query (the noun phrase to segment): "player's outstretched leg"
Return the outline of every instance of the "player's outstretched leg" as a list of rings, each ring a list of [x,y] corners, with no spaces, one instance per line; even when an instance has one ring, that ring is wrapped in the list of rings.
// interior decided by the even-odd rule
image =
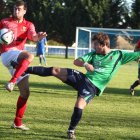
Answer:
[[[63,68],[53,67],[48,67],[38,66],[34,66],[32,67],[27,67],[29,68],[25,71],[26,75],[28,72],[28,74],[32,74],[41,76],[45,77],[46,76],[54,76],[59,79],[63,82],[65,82],[67,78],[67,68]]]
[[[25,73],[37,75],[45,77],[43,76],[52,76],[52,71],[53,67],[48,67],[38,66],[34,66],[32,67],[28,67],[26,71],[25,72]]]

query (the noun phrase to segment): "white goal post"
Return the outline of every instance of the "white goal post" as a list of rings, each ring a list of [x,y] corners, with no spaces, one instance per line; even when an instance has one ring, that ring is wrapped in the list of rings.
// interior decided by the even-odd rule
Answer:
[[[77,27],[76,30],[76,42],[75,55],[75,59],[91,51],[92,51],[91,44],[91,39],[93,35],[98,33],[99,32],[103,32],[110,36],[110,43],[111,49],[120,49],[129,50],[133,50],[137,42],[140,38],[140,30],[128,29],[121,29],[105,28],[101,28],[81,27]]]

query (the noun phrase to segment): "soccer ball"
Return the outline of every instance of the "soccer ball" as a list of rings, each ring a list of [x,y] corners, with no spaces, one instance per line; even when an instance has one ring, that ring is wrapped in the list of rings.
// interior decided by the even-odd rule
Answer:
[[[0,44],[4,44],[7,45],[13,42],[14,38],[14,34],[12,30],[5,28],[4,28],[0,30]]]

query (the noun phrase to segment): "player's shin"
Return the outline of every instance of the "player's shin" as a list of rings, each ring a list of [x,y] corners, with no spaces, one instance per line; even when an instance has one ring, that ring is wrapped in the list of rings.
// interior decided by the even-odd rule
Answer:
[[[74,110],[72,117],[71,116],[71,121],[69,126],[68,131],[71,131],[75,129],[81,119],[83,110],[79,108],[75,107]]]
[[[132,90],[133,89],[139,85],[139,80],[136,80],[133,84],[134,85],[131,85]]]
[[[21,61],[21,63],[19,63],[19,64],[16,68],[16,70],[11,80],[10,81],[10,82],[15,83],[16,83],[16,81],[24,72],[27,68],[30,63],[27,59],[23,59],[25,60]]]
[[[26,73],[33,74],[41,76],[52,76],[52,71],[53,67],[46,67],[38,66],[34,66],[32,67],[28,67],[28,69],[24,72]]]
[[[22,124],[22,120],[24,113],[26,109],[26,105],[27,99],[25,99],[20,96],[19,97],[17,103],[16,116],[14,122],[15,125],[17,126],[21,126]]]

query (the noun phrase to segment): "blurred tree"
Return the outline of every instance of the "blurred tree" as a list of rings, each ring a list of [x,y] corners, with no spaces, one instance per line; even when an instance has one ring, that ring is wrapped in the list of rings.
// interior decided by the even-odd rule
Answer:
[[[0,13],[0,19],[3,18],[4,14],[5,14],[5,10],[6,4],[3,0],[0,0],[0,11],[1,15]]]
[[[108,3],[106,7],[104,8],[108,7],[107,10],[106,9],[103,15],[103,16],[102,20],[103,18],[102,24],[103,22],[103,27],[112,28],[127,28],[124,26],[127,26],[126,21],[127,23],[126,17],[128,18],[129,11],[124,0],[108,0]],[[107,18],[106,16],[107,14]]]
[[[108,6],[108,0],[99,0],[101,1],[97,0],[99,1],[95,0],[92,0],[88,1],[88,4],[87,9],[89,14],[92,21],[92,26],[95,27],[103,27],[103,15],[109,16],[106,14],[108,14],[107,11],[109,7],[108,8],[109,4]],[[106,18],[105,20],[107,20]]]
[[[37,31],[41,31],[42,30],[46,31],[47,27],[46,26],[47,18],[46,14],[46,10],[48,7],[48,1],[44,0],[26,0],[27,2],[28,9],[26,15],[25,14],[26,19],[30,20],[31,21],[35,24]]]
[[[58,42],[63,42],[63,43],[66,47],[66,52],[65,56],[67,59],[68,55],[68,46],[70,46],[74,43],[75,37],[75,33],[77,25],[78,26],[91,26],[91,23],[90,18],[87,11],[81,1],[82,0],[76,0],[78,1],[73,0],[69,0],[65,1],[64,2],[62,6],[62,1],[57,0],[54,5],[53,11],[51,13],[51,17],[49,20],[49,21],[53,26],[53,30],[52,30],[50,35],[54,37]]]
[[[88,10],[93,23],[92,26],[95,27],[113,28],[120,28],[126,26],[127,26],[126,23],[127,22],[126,17],[128,20],[128,16],[129,12],[125,2],[125,0],[106,0],[94,1],[94,0],[90,2],[93,4],[89,5]]]
[[[134,0],[132,4],[132,8],[131,17],[131,27],[134,29],[139,29],[140,27],[140,0]]]
[[[67,59],[68,55],[68,46],[70,46],[74,43],[75,39],[75,34],[76,28],[77,26],[84,27],[98,27],[115,28],[119,28],[126,27],[129,20],[128,11],[128,10],[124,2],[126,0],[23,0],[27,2],[28,8],[26,15],[25,14],[26,19],[30,20],[31,21],[35,24],[37,31],[46,31],[48,34],[48,39],[52,39],[58,42],[63,43],[66,47],[66,54],[65,56]],[[2,11],[0,16],[2,17],[10,15],[10,14],[12,10],[12,3],[16,1],[15,0],[11,0],[3,1],[5,0],[0,0],[1,4],[1,8],[0,10]],[[134,16],[136,14],[133,14],[133,18]]]
[[[12,14],[11,10],[12,10],[11,4],[12,4],[14,0],[7,0],[9,1],[4,0],[0,0],[0,19],[5,18],[3,17],[8,17]]]

